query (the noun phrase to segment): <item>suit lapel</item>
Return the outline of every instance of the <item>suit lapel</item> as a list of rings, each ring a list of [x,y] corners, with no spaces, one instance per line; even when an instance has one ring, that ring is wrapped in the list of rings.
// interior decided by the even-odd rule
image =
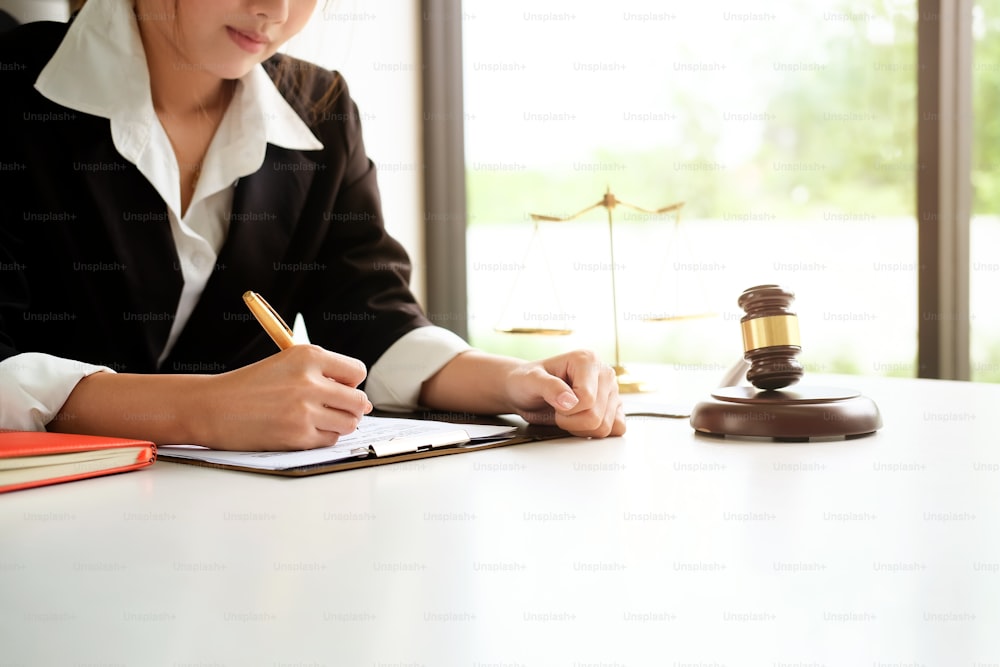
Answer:
[[[106,140],[99,142],[88,154],[76,153],[73,167],[84,172],[83,179],[91,195],[111,247],[111,256],[124,265],[123,278],[126,284],[126,311],[117,316],[146,324],[140,328],[144,338],[142,345],[149,364],[153,367],[166,342],[183,287],[183,280],[165,205],[153,187],[137,169],[118,154],[105,131]]]

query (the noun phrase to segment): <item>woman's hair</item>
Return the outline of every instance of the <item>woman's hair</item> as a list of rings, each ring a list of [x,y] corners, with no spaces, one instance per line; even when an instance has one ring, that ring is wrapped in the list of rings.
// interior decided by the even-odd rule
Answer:
[[[331,109],[342,89],[342,82],[339,75],[334,75],[331,83],[327,84],[323,90],[315,90],[319,82],[329,78],[321,76],[325,70],[319,67],[298,59],[285,56],[276,59],[278,63],[273,65],[269,62],[265,68],[277,87],[299,103],[294,105],[307,115],[306,119],[310,124],[316,122]],[[71,14],[75,14],[83,7],[87,0],[69,0]]]

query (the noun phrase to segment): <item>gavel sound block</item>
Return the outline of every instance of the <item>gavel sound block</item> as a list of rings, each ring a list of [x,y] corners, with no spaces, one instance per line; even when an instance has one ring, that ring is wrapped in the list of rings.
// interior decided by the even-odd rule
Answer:
[[[712,392],[711,398],[696,404],[689,422],[698,433],[717,436],[765,437],[780,441],[804,441],[814,438],[836,437],[853,438],[869,435],[882,426],[880,413],[872,400],[853,390],[837,388],[804,386],[791,390],[786,388],[800,380],[804,374],[803,368],[796,358],[801,349],[797,316],[788,310],[795,294],[777,285],[761,285],[744,290],[738,301],[746,314],[741,320],[744,346],[744,358],[750,365],[745,377],[753,386],[740,385],[720,388]]]

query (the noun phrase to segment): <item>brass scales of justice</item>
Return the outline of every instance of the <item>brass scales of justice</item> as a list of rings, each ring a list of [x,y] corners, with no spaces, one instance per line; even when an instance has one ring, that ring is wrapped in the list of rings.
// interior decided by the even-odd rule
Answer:
[[[539,232],[539,223],[562,223],[574,220],[602,206],[607,212],[608,243],[610,260],[611,304],[613,319],[614,347],[614,361],[613,368],[617,377],[620,393],[638,393],[652,389],[630,374],[622,364],[616,277],[615,244],[613,210],[619,206],[625,207],[648,216],[657,216],[673,213],[675,225],[680,224],[680,212],[686,202],[677,202],[655,209],[647,209],[619,200],[608,187],[601,200],[571,215],[564,217],[531,213],[530,216],[535,226],[529,248],[537,240]],[[494,329],[501,333],[513,334],[566,335],[573,333],[571,328],[542,326],[509,326],[503,327],[498,325]],[[650,322],[674,321],[710,317],[715,314],[706,312],[693,314],[673,314],[662,316],[646,316],[641,319]],[[504,309],[505,313],[509,308],[509,303]]]

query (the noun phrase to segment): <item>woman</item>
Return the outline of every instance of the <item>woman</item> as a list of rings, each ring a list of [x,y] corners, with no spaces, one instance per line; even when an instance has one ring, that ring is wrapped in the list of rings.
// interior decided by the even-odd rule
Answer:
[[[572,352],[535,363],[483,353],[426,319],[408,289],[409,263],[404,251],[384,230],[373,166],[365,155],[356,108],[337,74],[276,53],[310,18],[317,0],[104,0],[86,3],[70,24],[31,24],[0,37],[0,62],[8,63],[0,143],[5,191],[16,193],[0,206],[0,428],[33,428],[191,443],[224,449],[302,449],[328,445],[354,428],[373,405],[390,410],[422,407],[488,414],[517,413],[532,422],[554,423],[577,435],[600,437],[624,433],[624,417],[613,372],[588,352]],[[243,307],[240,295],[248,289],[262,293],[287,322],[301,312],[313,344],[275,353],[273,344]]]

